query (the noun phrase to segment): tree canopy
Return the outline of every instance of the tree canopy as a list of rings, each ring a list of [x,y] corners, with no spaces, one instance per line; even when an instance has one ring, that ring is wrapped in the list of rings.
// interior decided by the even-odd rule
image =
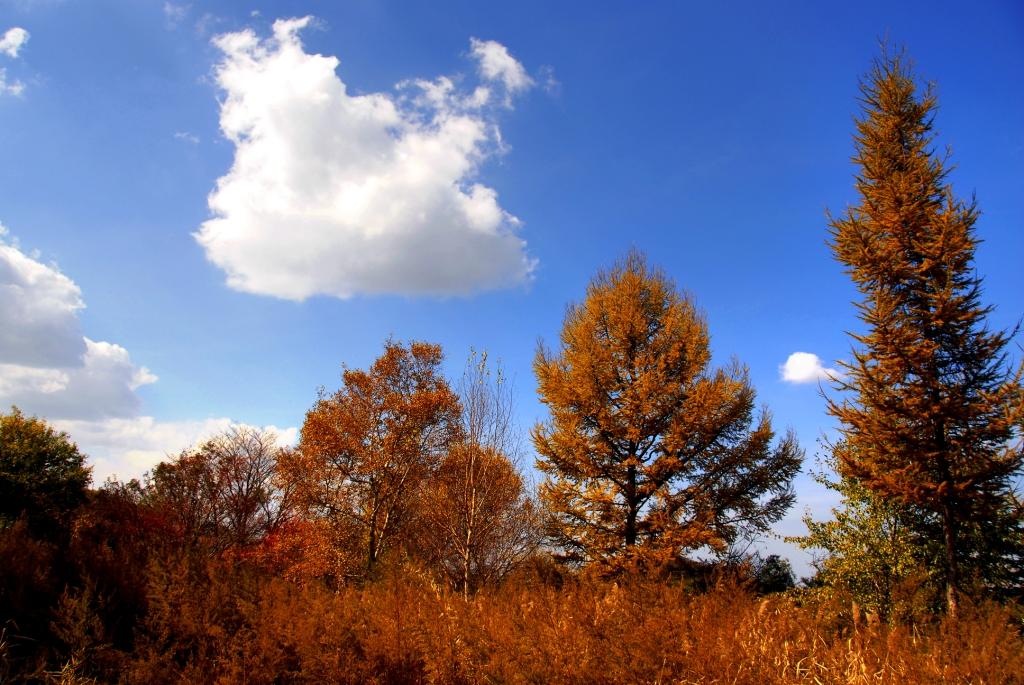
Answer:
[[[285,478],[294,490],[295,502],[301,514],[313,524],[306,529],[315,532],[319,547],[327,544],[332,576],[369,574],[394,542],[413,529],[421,487],[461,435],[459,400],[439,371],[443,355],[439,346],[421,342],[403,345],[389,340],[382,355],[366,370],[344,369],[343,387],[331,395],[323,394],[306,416],[297,453],[284,466]]]
[[[39,531],[54,532],[66,514],[85,501],[86,489],[91,481],[91,471],[85,464],[85,457],[65,433],[57,431],[41,419],[25,416],[14,406],[10,414],[0,414],[0,525],[7,525],[24,513],[31,527]]]
[[[789,484],[801,463],[801,452],[792,432],[776,443],[767,410],[754,414],[755,393],[744,367],[735,362],[723,369],[709,369],[711,355],[706,321],[689,297],[680,294],[665,273],[649,268],[643,255],[633,252],[611,269],[598,274],[588,287],[585,302],[568,308],[557,353],[540,346],[534,364],[540,397],[551,413],[549,420],[534,427],[533,442],[539,455],[537,467],[547,475],[539,496],[550,512],[549,533],[571,561],[610,564],[669,563],[687,551],[706,547],[723,552],[739,535],[761,532],[785,513],[794,498]]]
[[[485,584],[499,581],[534,552],[539,541],[539,513],[530,488],[519,473],[516,463],[519,442],[513,421],[511,388],[499,365],[493,373],[485,353],[470,355],[458,387],[461,407],[462,433],[459,443],[453,444],[425,485],[416,545],[425,561],[442,570],[444,575],[465,597]]]

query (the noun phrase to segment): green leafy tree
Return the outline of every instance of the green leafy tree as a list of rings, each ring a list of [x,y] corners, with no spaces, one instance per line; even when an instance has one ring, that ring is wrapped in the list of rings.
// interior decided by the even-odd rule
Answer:
[[[745,368],[735,362],[724,369],[710,369],[709,337],[704,317],[661,271],[649,269],[643,256],[634,251],[610,271],[599,273],[589,286],[584,303],[568,308],[557,354],[541,346],[534,361],[540,398],[552,414],[550,420],[535,427],[532,438],[539,456],[537,467],[547,475],[539,497],[550,513],[548,532],[570,561],[612,566],[673,564],[687,552],[706,547],[723,552],[739,537],[763,532],[783,515],[793,500],[790,481],[799,468],[802,454],[792,433],[776,443],[767,410],[755,414],[755,395]]]
[[[862,201],[831,222],[832,248],[863,296],[857,307],[867,330],[852,336],[857,345],[839,388],[847,392],[829,401],[829,412],[839,420],[842,439],[834,449],[841,473],[883,497],[930,512],[940,522],[943,545],[942,571],[948,609],[954,615],[969,559],[969,522],[983,526],[978,535],[995,543],[992,531],[1021,518],[1019,506],[1014,513],[1011,485],[1024,463],[1020,431],[1024,423],[1024,391],[1020,382],[1024,366],[1013,372],[1004,352],[1010,337],[985,325],[991,307],[981,305],[981,280],[974,268],[976,204],[956,199],[947,180],[946,158],[933,150],[932,122],[936,99],[930,86],[921,94],[902,55],[879,59],[861,87],[862,113],[857,123],[855,163],[860,167],[855,182]]]
[[[755,587],[759,593],[766,594],[777,593],[792,589],[795,585],[795,577],[790,562],[786,559],[774,553],[763,558],[757,558],[754,563],[752,578]]]
[[[885,617],[906,615],[930,604],[935,584],[934,573],[928,570],[934,566],[934,552],[923,532],[927,527],[923,513],[876,494],[851,477],[832,477],[829,473],[837,468],[835,458],[829,454],[824,463],[825,470],[812,474],[815,481],[841,496],[840,505],[832,510],[832,520],[816,521],[808,513],[803,520],[809,532],[806,536],[786,538],[804,549],[822,554],[815,560],[816,575],[813,583],[830,591],[839,591],[849,595],[862,606]]]
[[[803,520],[808,529],[807,535],[786,539],[802,548],[821,554],[815,561],[816,575],[813,583],[827,591],[839,591],[849,595],[862,606],[883,616],[898,620],[938,606],[943,593],[942,565],[944,554],[941,519],[933,512],[874,492],[850,476],[832,476],[839,467],[831,453],[825,460],[823,470],[812,475],[817,482],[841,496],[840,505],[833,509],[831,520],[815,521],[808,513]],[[1017,502],[1011,497],[988,521],[964,521],[962,529],[963,566],[961,570],[967,587],[978,596],[1010,597],[1018,592],[1024,578],[1024,530],[1016,513]]]
[[[43,420],[25,416],[14,406],[10,414],[0,414],[0,526],[6,527],[22,515],[26,516],[30,526],[34,532],[48,535],[57,532],[66,521],[67,515],[85,501],[87,488],[91,480],[90,468],[85,465],[85,458],[66,433],[56,431]]]

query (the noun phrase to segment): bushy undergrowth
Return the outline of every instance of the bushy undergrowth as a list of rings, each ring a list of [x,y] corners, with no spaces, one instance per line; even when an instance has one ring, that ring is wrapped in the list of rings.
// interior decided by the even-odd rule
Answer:
[[[937,619],[917,624],[885,625],[849,606],[790,595],[759,596],[728,583],[699,594],[673,583],[637,580],[615,582],[570,578],[556,584],[527,573],[499,588],[484,591],[469,601],[413,571],[394,571],[374,583],[335,591],[316,583],[302,586],[241,566],[189,556],[168,557],[148,564],[146,606],[130,652],[104,641],[104,598],[92,589],[65,594],[55,609],[53,625],[59,629],[64,661],[47,676],[57,682],[200,683],[789,683],[1024,683],[1024,640],[1004,607],[984,604],[968,609],[957,620]]]
[[[467,600],[438,576],[394,558],[369,582],[332,587],[321,581],[294,582],[262,564],[258,555],[228,554],[185,544],[148,520],[123,491],[96,492],[64,537],[38,540],[22,521],[0,529],[0,682],[261,684],[266,683],[733,683],[894,683],[1024,683],[1024,625],[1013,604],[980,603],[964,608],[957,620],[923,612],[886,623],[831,590],[757,594],[754,579],[742,584],[700,564],[673,569],[665,581],[635,573],[610,580],[569,572],[540,556],[497,586],[487,586]]]

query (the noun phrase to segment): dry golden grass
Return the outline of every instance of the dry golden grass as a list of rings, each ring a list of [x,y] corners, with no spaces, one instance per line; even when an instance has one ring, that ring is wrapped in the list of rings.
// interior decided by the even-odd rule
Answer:
[[[414,574],[396,575],[367,586],[333,592],[317,585],[305,587],[251,573],[182,564],[153,573],[149,609],[134,650],[107,678],[130,682],[251,683],[599,683],[844,684],[1024,683],[1024,640],[1006,610],[992,604],[968,608],[957,621],[938,619],[916,626],[888,626],[847,609],[842,619],[834,606],[806,604],[787,597],[760,598],[735,587],[721,587],[699,595],[669,584],[640,581],[621,584],[571,580],[561,587],[522,582],[482,593],[468,602]]]

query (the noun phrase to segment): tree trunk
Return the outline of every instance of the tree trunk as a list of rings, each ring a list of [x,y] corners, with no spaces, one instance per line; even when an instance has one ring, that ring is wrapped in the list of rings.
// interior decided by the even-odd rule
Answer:
[[[625,530],[625,543],[627,547],[631,547],[635,545],[637,540],[637,530],[636,521],[638,513],[636,503],[636,481],[637,477],[636,466],[630,465],[627,469],[627,479],[626,506],[627,510]]]
[[[477,453],[474,449],[469,455],[467,476],[469,500],[467,513],[463,562],[462,592],[465,601],[468,601],[473,544],[475,531],[477,495],[475,482]]]
[[[377,543],[376,542],[377,532],[376,511],[371,518],[368,534],[367,563],[366,569],[368,574],[372,573],[376,562]]]
[[[944,501],[942,516],[945,536],[946,588],[947,611],[950,618],[956,618],[958,613],[959,577],[959,567],[957,555],[957,522],[953,505],[948,498]]]

